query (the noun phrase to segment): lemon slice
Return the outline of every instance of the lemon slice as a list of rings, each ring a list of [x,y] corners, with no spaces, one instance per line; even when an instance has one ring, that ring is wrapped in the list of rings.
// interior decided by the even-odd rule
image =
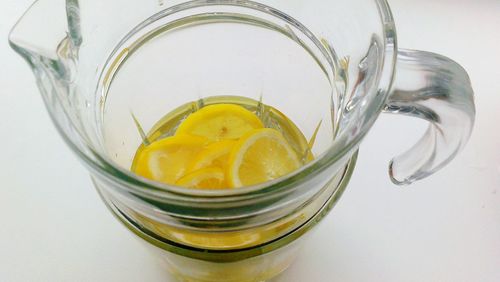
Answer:
[[[204,107],[188,116],[180,125],[175,134],[187,134],[203,136],[213,141],[217,141],[227,139],[237,139],[239,138],[251,130],[264,127],[264,126],[260,119],[254,114],[248,110],[240,106],[229,104],[217,104]]]
[[[298,156],[288,143],[281,133],[276,130],[268,128],[251,130],[237,142],[230,154],[228,162],[227,175],[228,184],[232,187],[239,187],[257,184],[283,176],[291,172],[300,167],[300,162]]]
[[[192,159],[203,149],[207,141],[205,137],[196,136],[178,135],[180,136],[169,137],[156,141],[145,147],[138,153],[134,162],[133,171],[138,174],[144,177],[169,184],[173,184],[186,173],[187,166]]]
[[[214,167],[207,167],[193,172],[188,174],[181,178],[176,182],[177,185],[189,188],[208,189],[222,189],[227,187],[225,180],[225,175],[224,171],[220,168]]]
[[[236,141],[232,140],[224,140],[222,141],[216,142],[209,145],[204,149],[192,160],[188,166],[188,171],[192,171],[207,167],[215,167],[224,168],[227,166],[227,162],[229,154],[236,143]]]

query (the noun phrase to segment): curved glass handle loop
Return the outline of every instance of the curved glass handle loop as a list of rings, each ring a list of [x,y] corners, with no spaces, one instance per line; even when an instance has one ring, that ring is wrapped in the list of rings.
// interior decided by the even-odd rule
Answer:
[[[440,169],[452,160],[464,146],[470,137],[475,117],[475,110],[472,87],[468,76],[464,69],[455,62],[443,56],[428,52],[400,49],[397,60],[396,75],[391,94],[388,99],[384,112],[400,114],[426,119],[430,124],[424,136],[410,149],[404,153],[392,159],[389,166],[389,172],[391,179],[395,184],[404,185],[426,177]]]

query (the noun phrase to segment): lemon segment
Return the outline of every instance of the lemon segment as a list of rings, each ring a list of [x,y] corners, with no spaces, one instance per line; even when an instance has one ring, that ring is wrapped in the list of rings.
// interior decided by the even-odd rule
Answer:
[[[236,141],[232,140],[224,140],[222,141],[216,142],[209,145],[205,148],[189,163],[188,168],[189,172],[201,169],[207,167],[218,167],[223,169],[227,166],[227,162],[229,154],[236,143]]]
[[[238,140],[231,152],[229,156],[227,171],[227,180],[230,187],[239,187],[253,185],[275,179],[285,175],[299,168],[301,164],[297,155],[281,133],[276,130],[267,128],[256,129],[249,132]]]
[[[189,188],[206,189],[223,189],[227,187],[225,180],[225,175],[224,171],[220,168],[214,167],[208,167],[193,172],[188,174],[181,178],[176,182],[176,185],[185,187]]]
[[[134,172],[144,177],[154,180],[169,184],[173,184],[186,173],[188,163],[204,148],[207,142],[206,138],[198,136],[178,135],[180,136],[168,137],[152,143],[141,150],[135,162]]]
[[[229,104],[217,104],[204,107],[188,116],[180,125],[176,131],[176,135],[181,134],[188,134],[206,137],[213,141],[218,141],[226,139],[231,139],[236,140],[251,130],[265,127],[262,122],[262,121],[252,112],[240,106]]]

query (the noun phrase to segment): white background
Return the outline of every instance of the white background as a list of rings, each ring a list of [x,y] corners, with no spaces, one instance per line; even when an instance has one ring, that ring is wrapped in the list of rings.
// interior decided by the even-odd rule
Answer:
[[[500,0],[470,0],[391,0],[391,4],[397,25],[400,46],[437,52],[455,59],[469,72],[476,94],[477,122],[469,144],[453,163],[432,177],[405,188],[393,186],[387,176],[387,164],[391,156],[405,149],[416,140],[426,127],[422,121],[392,116],[382,116],[362,144],[358,164],[348,189],[338,204],[317,229],[300,257],[285,274],[275,280],[280,282],[391,281],[500,281]],[[0,272],[0,281],[173,281],[135,237],[116,221],[101,202],[92,186],[86,171],[58,136],[48,117],[28,66],[7,45],[7,33],[32,0],[3,0],[0,5]]]

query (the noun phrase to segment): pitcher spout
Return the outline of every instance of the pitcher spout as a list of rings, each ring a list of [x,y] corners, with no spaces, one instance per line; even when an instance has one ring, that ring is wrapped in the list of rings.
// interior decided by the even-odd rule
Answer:
[[[67,142],[76,151],[86,155],[85,143],[89,138],[82,120],[85,112],[78,111],[90,104],[81,93],[79,86],[78,53],[82,40],[79,29],[78,0],[38,0],[30,7],[14,26],[9,35],[9,45],[28,62],[36,78],[37,84],[49,113],[58,130]]]
[[[9,35],[9,45],[28,62],[38,80],[40,80],[40,76],[47,76],[51,77],[51,83],[64,83],[71,82],[74,78],[79,45],[81,44],[81,40],[76,18],[78,14],[78,4],[76,0],[59,0],[55,1],[37,0],[31,6],[19,20],[12,29]]]

